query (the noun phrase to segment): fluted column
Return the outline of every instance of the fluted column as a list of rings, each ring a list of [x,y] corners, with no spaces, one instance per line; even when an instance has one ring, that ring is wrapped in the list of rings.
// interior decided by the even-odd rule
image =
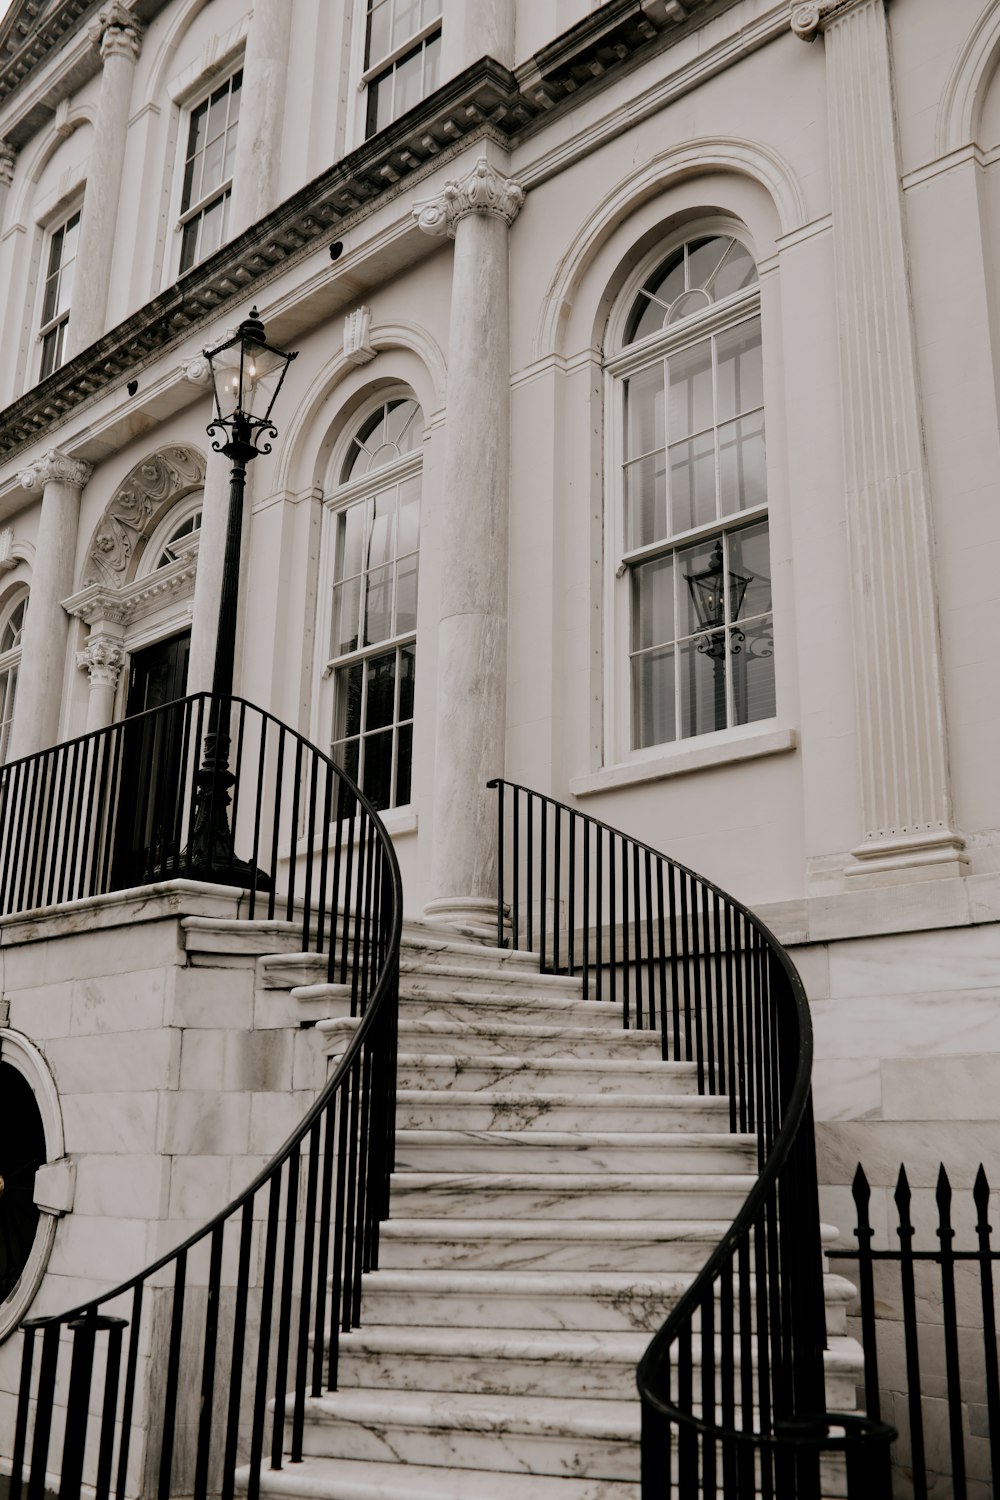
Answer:
[[[824,34],[847,514],[864,836],[848,867],[848,874],[901,872],[959,874],[964,866],[964,839],[953,829],[938,622],[930,490],[923,441],[897,148],[888,28],[884,0],[821,0],[792,8],[792,29],[806,41]]]
[[[57,742],[70,620],[60,602],[72,592],[81,493],[92,472],[92,466],[52,449],[19,475],[22,487],[30,491],[41,490],[42,497],[28,610],[26,614],[9,758],[31,754]]]
[[[229,232],[233,237],[268,213],[286,195],[278,187],[292,6],[289,0],[255,0],[243,70],[242,97],[246,106],[239,120]]]
[[[88,671],[90,688],[86,726],[86,732],[92,732],[105,728],[112,723],[114,715],[114,700],[125,659],[125,653],[120,636],[96,633],[92,630],[86,646],[76,654],[77,667]]]
[[[438,197],[418,204],[414,211],[423,231],[455,239],[449,338],[448,398],[443,490],[438,500],[442,558],[440,575],[431,884],[433,897],[425,912],[432,919],[496,932],[496,803],[485,787],[489,777],[503,773],[506,707],[510,357],[509,348],[508,233],[523,201],[523,190],[481,157],[466,177],[448,182]]]
[[[116,240],[118,210],[134,68],[140,50],[142,27],[121,0],[111,0],[102,8],[88,35],[101,52],[103,68],[92,150],[81,217],[77,264],[80,270],[74,281],[67,335],[67,359],[97,340],[106,330],[107,305],[113,254]]]
[[[515,0],[442,0],[442,79],[449,79],[483,56],[489,56],[509,67],[514,65]]]

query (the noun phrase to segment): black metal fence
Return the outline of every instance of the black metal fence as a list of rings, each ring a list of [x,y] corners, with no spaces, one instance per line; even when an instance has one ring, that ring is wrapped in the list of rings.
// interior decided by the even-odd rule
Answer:
[[[824,1377],[825,1311],[811,1098],[812,1031],[806,995],[789,957],[761,921],[719,889],[636,839],[522,786],[497,779],[499,860],[498,940],[539,953],[540,969],[581,975],[584,997],[617,1005],[625,1027],[659,1030],[664,1059],[696,1064],[699,1091],[728,1097],[731,1129],[756,1135],[760,1176],[732,1227],[650,1345],[637,1371],[642,1408],[642,1500],[712,1500],[716,1495],[818,1500],[821,1493],[840,1492],[861,1500],[888,1495],[890,1427],[872,1419],[826,1413]]]
[[[281,1468],[287,1442],[293,1462],[302,1457],[306,1399],[337,1384],[339,1333],[358,1323],[362,1274],[378,1264],[379,1224],[387,1215],[395,1126],[395,1070],[402,896],[394,849],[373,808],[329,759],[275,719],[239,699],[213,702],[201,694],[6,767],[0,777],[0,874],[3,912],[91,895],[151,878],[202,872],[205,847],[199,829],[215,829],[214,857],[236,884],[250,884],[244,916],[280,916],[301,924],[303,948],[328,954],[327,974],[348,986],[357,1029],[315,1104],[275,1157],[235,1201],[181,1245],[119,1286],[61,1315],[26,1321],[9,1500],[42,1500],[47,1489],[73,1500],[85,1489],[98,1500],[136,1495],[234,1498],[238,1466],[249,1464],[246,1494],[256,1500],[262,1463]],[[203,731],[210,722],[231,728],[232,765],[224,780],[197,770]]]
[[[872,1190],[861,1165],[853,1178],[857,1249],[831,1251],[859,1287],[858,1329],[864,1348],[864,1403],[869,1418],[889,1417],[899,1428],[900,1438],[893,1455],[895,1494],[925,1500],[933,1493],[962,1500],[994,1493],[1000,1470],[1000,1393],[994,1265],[1000,1258],[989,1220],[991,1189],[981,1164],[971,1193],[958,1201],[942,1164],[933,1196],[921,1192],[919,1210],[904,1166],[900,1168],[893,1196],[896,1224],[887,1237],[899,1244],[875,1248],[877,1232],[872,1222]],[[967,1248],[955,1248],[959,1235],[967,1239]]]

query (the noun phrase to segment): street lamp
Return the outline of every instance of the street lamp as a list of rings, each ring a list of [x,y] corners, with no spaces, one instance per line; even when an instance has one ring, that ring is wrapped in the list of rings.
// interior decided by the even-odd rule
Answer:
[[[715,542],[709,565],[700,571],[684,575],[689,588],[700,630],[706,633],[697,641],[697,651],[713,660],[716,729],[726,727],[725,655],[726,585],[722,538]],[[738,620],[748,586],[755,575],[743,575],[730,569],[728,575],[731,620]]]
[[[261,454],[271,453],[271,439],[278,436],[270,417],[290,363],[298,354],[278,350],[266,343],[264,326],[255,306],[233,336],[214,349],[204,351],[212,374],[216,414],[207,429],[213,449],[231,460],[230,500],[218,623],[209,726],[203,746],[203,762],[198,773],[190,874],[197,878],[229,884],[260,885],[265,877],[253,866],[235,857],[228,812],[230,790],[236,780],[229,771],[228,701],[232,696],[236,633],[243,507],[247,464]]]

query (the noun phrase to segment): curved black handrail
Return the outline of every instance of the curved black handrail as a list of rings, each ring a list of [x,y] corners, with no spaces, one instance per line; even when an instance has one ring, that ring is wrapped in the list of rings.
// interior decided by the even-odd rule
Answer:
[[[584,996],[621,1005],[624,1026],[660,1030],[663,1059],[696,1064],[699,1092],[729,1095],[731,1129],[756,1136],[759,1176],[733,1223],[646,1350],[636,1375],[642,1406],[642,1500],[666,1500],[674,1485],[680,1497],[765,1495],[819,1500],[821,1454],[844,1452],[851,1496],[888,1495],[890,1427],[826,1411],[824,1382],[825,1319],[822,1256],[811,1098],[812,1032],[808,1001],[793,962],[763,921],[713,883],[619,830],[516,783],[493,780],[498,796],[499,889],[498,938],[539,952],[541,968],[582,975]]]
[[[327,977],[340,980],[344,1005],[356,1022],[348,1045],[317,1099],[269,1162],[228,1206],[176,1246],[121,1283],[68,1311],[25,1321],[21,1379],[9,1500],[40,1500],[48,1487],[70,1500],[86,1485],[99,1500],[139,1493],[234,1497],[238,1466],[248,1464],[247,1495],[256,1500],[265,1450],[274,1469],[282,1466],[289,1415],[291,1461],[301,1461],[307,1397],[336,1387],[339,1335],[359,1322],[361,1277],[378,1262],[379,1223],[386,1217],[393,1150],[402,886],[393,846],[370,802],[332,760],[272,716],[241,699],[214,700],[203,693],[19,762],[0,784],[0,832],[43,827],[56,850],[43,861],[45,874],[64,895],[84,884],[88,895],[134,883],[134,876],[212,875],[250,888],[245,916],[284,913],[302,927],[304,947],[327,956]],[[39,892],[37,867],[25,875],[32,851],[3,849],[3,890]],[[231,729],[232,768],[221,777],[217,745],[197,770],[203,728],[210,722]],[[125,788],[145,786],[139,844]],[[137,1451],[132,1436],[145,1428],[151,1435],[145,1452]]]

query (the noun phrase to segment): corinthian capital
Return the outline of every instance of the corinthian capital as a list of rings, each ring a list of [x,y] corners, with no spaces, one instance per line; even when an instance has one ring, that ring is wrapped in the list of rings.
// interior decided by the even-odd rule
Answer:
[[[808,0],[804,3],[793,0],[790,22],[792,31],[802,40],[811,42],[836,19],[849,10],[856,8],[863,3],[872,3],[872,0]],[[885,0],[878,0],[879,4]]]
[[[124,56],[133,60],[138,57],[141,47],[142,34],[144,29],[131,10],[120,0],[109,0],[101,9],[88,31],[92,43],[99,48],[103,59],[113,56]]]
[[[20,485],[27,490],[42,489],[50,483],[62,483],[81,489],[87,484],[93,472],[93,465],[86,461],[74,459],[54,447],[19,474]]]
[[[115,639],[99,636],[90,638],[86,647],[76,653],[76,662],[78,667],[89,671],[91,687],[116,687],[126,657],[122,644]]]
[[[418,202],[412,210],[421,229],[430,235],[454,237],[456,224],[463,218],[472,213],[501,217],[510,226],[519,212],[524,200],[524,190],[519,184],[496,171],[485,157],[480,157],[473,168],[464,178],[448,180],[439,194],[433,198]]]

